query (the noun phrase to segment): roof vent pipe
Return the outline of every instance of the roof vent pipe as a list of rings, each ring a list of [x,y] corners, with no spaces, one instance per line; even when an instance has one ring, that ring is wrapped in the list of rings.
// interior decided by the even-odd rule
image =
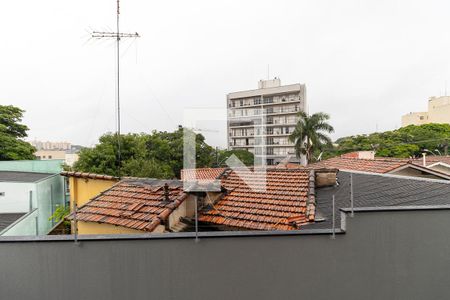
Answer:
[[[423,166],[426,167],[426,153],[424,152],[422,153],[423,159]]]
[[[170,201],[169,196],[169,187],[167,183],[165,183],[164,188],[164,198],[166,202],[169,202]]]

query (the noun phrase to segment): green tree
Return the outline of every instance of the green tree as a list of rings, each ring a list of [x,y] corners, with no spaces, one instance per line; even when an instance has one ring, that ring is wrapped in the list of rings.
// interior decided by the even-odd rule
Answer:
[[[78,162],[74,166],[74,170],[119,176],[126,176],[156,178],[170,178],[179,177],[183,164],[183,128],[180,128],[173,132],[162,132],[154,131],[150,134],[129,134],[121,136],[121,150],[120,173],[119,175],[118,143],[117,135],[110,133],[104,135],[99,139],[99,144],[92,148],[85,148],[80,151]],[[196,151],[197,167],[207,167],[211,166],[214,160],[214,149],[205,142],[205,138],[200,134],[196,134]]]
[[[289,140],[295,144],[296,156],[306,155],[307,162],[312,162],[313,154],[316,150],[323,150],[325,146],[330,146],[332,143],[331,138],[325,133],[330,133],[334,132],[334,128],[327,122],[330,118],[328,114],[320,112],[310,116],[302,111],[298,113],[299,119],[293,133],[289,136]]]
[[[254,164],[254,154],[246,150],[217,150],[215,156],[216,154],[216,159],[214,163],[212,164],[216,167],[222,167],[226,166],[226,161],[230,156],[235,155],[244,165],[249,166],[253,166]]]
[[[328,150],[324,158],[354,151],[365,150],[375,150],[377,156],[384,157],[395,157],[404,158],[420,156],[423,151],[430,151],[436,154],[440,153],[445,154],[448,150],[448,146],[450,139],[450,124],[426,124],[418,126],[412,125],[395,130],[378,133],[374,133],[366,135],[358,135],[341,138],[336,141],[337,146]]]
[[[22,140],[23,138],[27,137],[28,126],[21,124],[24,111],[21,109],[10,105],[6,106],[0,105],[0,160],[18,160],[33,159],[35,158],[34,153],[36,149],[29,143]]]

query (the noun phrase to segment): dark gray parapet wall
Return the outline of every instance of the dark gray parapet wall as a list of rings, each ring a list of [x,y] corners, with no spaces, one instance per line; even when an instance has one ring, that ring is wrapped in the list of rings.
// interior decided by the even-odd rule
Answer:
[[[347,217],[346,234],[338,234],[334,240],[323,230],[317,234],[279,235],[203,237],[197,242],[190,236],[186,238],[160,238],[150,239],[84,240],[77,245],[63,237],[52,237],[55,241],[0,240],[0,299],[199,299],[415,299],[450,299],[450,210],[381,211],[357,212],[354,218]]]

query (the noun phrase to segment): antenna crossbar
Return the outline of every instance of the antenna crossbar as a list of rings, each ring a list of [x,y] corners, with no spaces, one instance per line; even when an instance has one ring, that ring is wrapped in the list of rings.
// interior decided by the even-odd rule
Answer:
[[[97,31],[93,31],[91,35],[92,38],[102,39],[103,38],[110,38],[117,39],[118,37],[121,38],[139,38],[140,36],[137,32],[133,33],[125,33],[109,32]]]

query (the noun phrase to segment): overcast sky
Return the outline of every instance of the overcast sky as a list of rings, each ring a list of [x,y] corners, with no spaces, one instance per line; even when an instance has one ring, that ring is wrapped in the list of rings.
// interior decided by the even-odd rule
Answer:
[[[330,114],[336,131],[333,138],[354,134],[399,128],[401,115],[408,112],[425,110],[428,97],[444,95],[447,80],[450,88],[450,33],[450,1],[345,1],[241,1],[182,1],[121,0],[122,31],[137,32],[142,36],[137,40],[125,40],[122,44],[122,76],[123,132],[149,132],[153,130],[174,130],[182,121],[184,108],[226,108],[226,93],[257,88],[257,80],[267,78],[267,65],[270,65],[270,77],[279,76],[284,84],[305,83],[310,112],[324,111]],[[115,25],[115,0],[17,0],[2,3],[0,11],[1,44],[0,49],[0,104],[13,104],[26,110],[24,121],[30,128],[29,139],[65,141],[88,146],[95,144],[102,133],[114,131],[115,61],[114,41],[89,41],[88,30],[113,30]],[[201,125],[219,132],[203,132],[211,145],[226,146],[226,123],[216,122]]]

